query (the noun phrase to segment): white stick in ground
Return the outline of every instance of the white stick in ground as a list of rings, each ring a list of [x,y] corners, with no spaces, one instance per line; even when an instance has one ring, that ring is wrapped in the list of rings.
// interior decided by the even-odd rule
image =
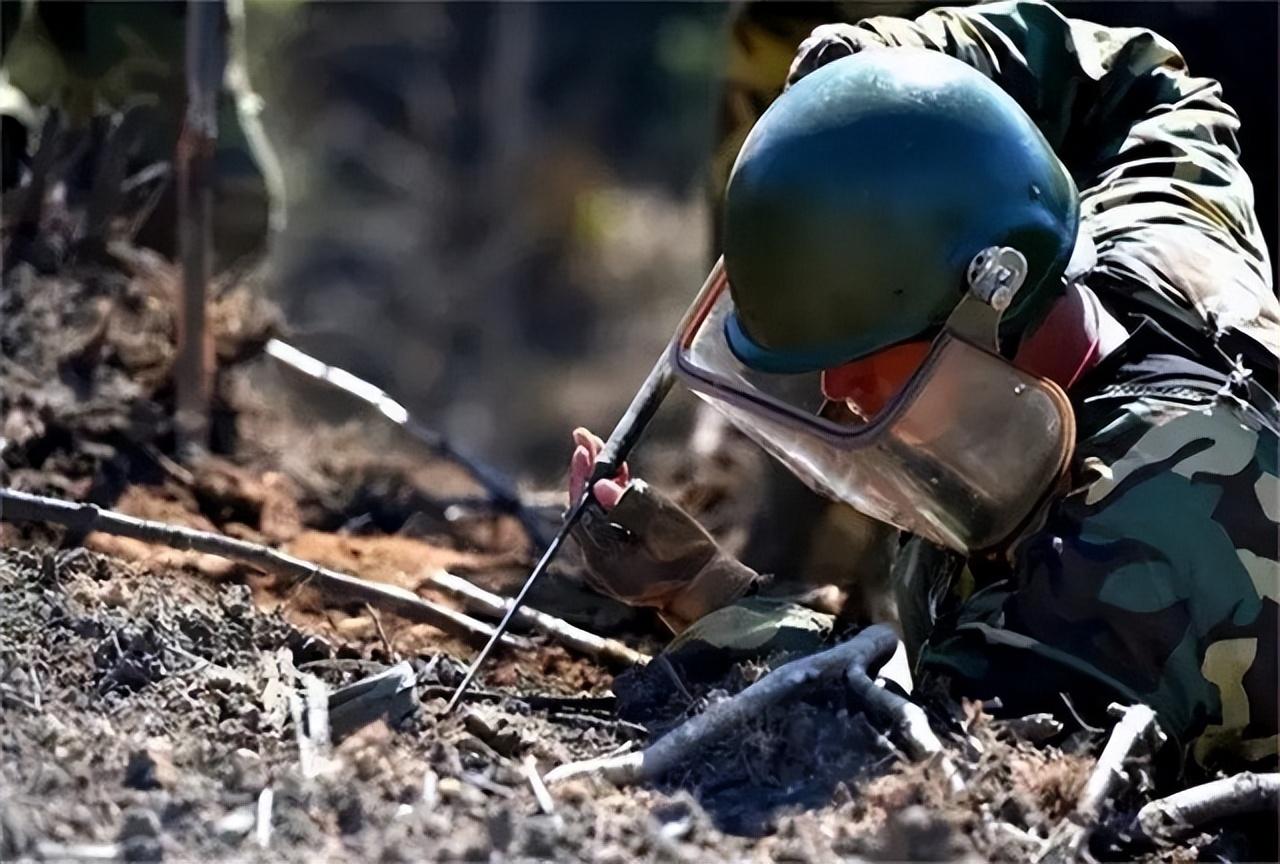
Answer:
[[[1150,837],[1173,840],[1195,833],[1201,826],[1213,820],[1240,814],[1270,812],[1274,815],[1280,805],[1280,773],[1259,773],[1243,772],[1233,776],[1190,788],[1147,804],[1140,809],[1136,819],[1143,832]]]
[[[274,797],[273,789],[268,786],[262,790],[258,798],[256,812],[256,842],[259,848],[264,849],[269,848],[272,829],[272,813]]]
[[[1037,862],[1065,862],[1079,860],[1088,839],[1099,822],[1108,802],[1127,780],[1126,763],[1134,758],[1147,755],[1158,749],[1164,738],[1158,727],[1154,711],[1148,705],[1140,704],[1126,707],[1114,704],[1108,710],[1120,716],[1077,802],[1075,810],[1052,834]]]
[[[515,615],[516,620],[566,646],[586,655],[628,666],[648,664],[650,656],[630,648],[617,640],[601,637],[548,614],[525,606],[518,609]],[[429,585],[495,615],[502,615],[511,604],[511,600],[485,590],[466,580],[442,570],[436,570],[427,575],[426,580]]]

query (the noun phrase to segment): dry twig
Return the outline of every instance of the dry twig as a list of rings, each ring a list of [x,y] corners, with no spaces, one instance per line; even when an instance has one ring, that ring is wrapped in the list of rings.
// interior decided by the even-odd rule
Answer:
[[[1078,860],[1086,842],[1101,818],[1105,806],[1127,777],[1126,764],[1130,759],[1146,755],[1157,749],[1164,738],[1157,725],[1154,711],[1147,705],[1141,704],[1125,707],[1114,704],[1108,709],[1114,714],[1122,713],[1077,802],[1075,810],[1058,828],[1048,840],[1037,862],[1065,862]]]
[[[307,377],[343,391],[375,409],[436,455],[459,465],[483,488],[497,510],[515,516],[527,533],[533,545],[539,549],[545,548],[551,539],[546,528],[532,508],[526,506],[513,482],[495,468],[457,449],[448,438],[416,420],[403,405],[377,386],[335,366],[330,365],[278,339],[270,339],[264,348],[268,355]]]
[[[535,799],[543,813],[547,815],[555,815],[555,809],[554,802],[551,796],[538,772],[536,761],[532,755],[527,755],[520,764],[533,792]]]
[[[1175,840],[1194,833],[1207,822],[1233,815],[1268,811],[1274,814],[1280,804],[1280,773],[1260,773],[1243,772],[1233,776],[1190,788],[1147,804],[1138,811],[1137,820],[1142,832],[1150,837],[1166,840]]]
[[[647,664],[651,659],[649,655],[637,651],[616,640],[602,637],[577,627],[553,616],[527,607],[522,607],[515,613],[515,619],[560,643],[589,656],[628,666]],[[511,604],[511,600],[482,589],[466,580],[442,570],[437,570],[427,576],[427,582],[434,587],[495,615],[501,616]]]
[[[137,518],[88,504],[77,504],[7,489],[0,489],[0,520],[51,522],[84,533],[96,531],[164,545],[181,550],[205,553],[241,562],[268,572],[299,580],[308,579],[312,586],[344,600],[369,602],[410,620],[429,624],[453,635],[482,642],[491,636],[493,629],[488,625],[447,607],[428,601],[400,587],[367,581],[323,567],[265,546],[208,532]],[[521,648],[526,642],[504,635],[504,645]]]
[[[715,704],[639,752],[616,755],[563,765],[546,774],[545,781],[553,783],[584,775],[600,776],[619,785],[655,779],[678,765],[689,761],[696,752],[763,714],[769,707],[793,698],[817,682],[844,674],[872,711],[893,718],[897,732],[911,737],[910,752],[931,755],[941,746],[930,729],[926,734],[919,726],[929,727],[919,706],[872,685],[866,673],[888,660],[898,643],[895,633],[883,624],[867,628],[852,639],[820,653],[794,660],[777,668],[735,696]],[[921,712],[903,711],[902,702]],[[871,690],[856,683],[866,679]]]

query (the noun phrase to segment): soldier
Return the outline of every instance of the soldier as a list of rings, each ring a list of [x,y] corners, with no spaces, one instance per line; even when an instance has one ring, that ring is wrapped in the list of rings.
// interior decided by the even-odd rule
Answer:
[[[1175,47],[1149,30],[1105,28],[1064,17],[1045,3],[1030,0],[818,28],[802,46],[791,68],[791,87],[754,126],[734,166],[724,201],[724,253],[672,345],[680,378],[815,489],[911,535],[895,564],[894,587],[914,672],[968,697],[999,698],[1008,712],[1049,711],[1099,719],[1110,701],[1150,703],[1177,752],[1208,771],[1230,761],[1274,760],[1277,743],[1277,527],[1280,517],[1275,390],[1280,317],[1249,181],[1238,164],[1235,117],[1214,81],[1191,77]],[[596,586],[623,601],[655,607],[679,635],[672,649],[697,644],[748,651],[815,645],[831,619],[793,604],[754,597],[762,578],[727,556],[677,507],[625,473],[595,486],[601,508],[576,533]],[[580,429],[570,469],[571,492],[580,492],[600,442]]]

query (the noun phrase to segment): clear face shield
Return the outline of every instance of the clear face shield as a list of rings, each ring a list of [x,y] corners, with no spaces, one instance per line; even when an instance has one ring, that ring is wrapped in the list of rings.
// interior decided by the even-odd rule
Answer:
[[[669,351],[679,379],[819,493],[846,503],[865,514],[964,553],[991,547],[1013,534],[1064,471],[1074,445],[1074,415],[1065,394],[1054,383],[1022,372],[998,355],[996,339],[1000,316],[1025,274],[1025,262],[1015,250],[992,250],[979,254],[970,269],[970,289],[906,382],[873,415],[824,398],[820,372],[784,375],[757,372],[742,364],[731,351],[724,330],[733,305],[722,263],[718,262],[685,318]]]

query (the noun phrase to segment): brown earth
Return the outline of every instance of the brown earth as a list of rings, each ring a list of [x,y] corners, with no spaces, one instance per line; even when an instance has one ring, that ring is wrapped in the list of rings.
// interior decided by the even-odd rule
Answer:
[[[554,813],[542,813],[522,764],[529,757],[539,770],[642,743],[648,731],[615,716],[611,670],[537,637],[531,650],[499,653],[464,712],[446,718],[441,709],[476,646],[363,604],[347,603],[226,561],[98,534],[77,538],[58,528],[2,525],[0,539],[0,859],[125,858],[131,860],[378,858],[393,860],[830,860],[834,858],[1024,860],[1029,847],[996,822],[1042,838],[1066,815],[1092,765],[1085,738],[1069,742],[1070,752],[1022,743],[972,705],[949,708],[957,755],[972,771],[966,794],[954,795],[930,766],[907,766],[840,688],[771,711],[655,788],[617,789],[596,780],[557,786]],[[445,567],[497,592],[510,592],[525,574],[530,554],[518,521],[487,509],[480,490],[459,467],[431,459],[382,419],[275,370],[259,350],[279,322],[246,283],[222,285],[212,308],[218,353],[213,454],[186,464],[175,462],[170,427],[174,270],[143,253],[119,249],[113,265],[41,276],[21,264],[6,273],[0,304],[0,421],[4,486],[109,506],[134,515],[275,545],[303,558],[454,603],[420,584],[425,570]],[[413,664],[418,700],[408,716],[374,722],[305,761],[288,694],[309,675],[334,690],[405,659]],[[652,616],[603,600],[582,588],[570,556],[535,595],[536,606],[654,652],[664,636]],[[653,463],[679,496],[724,531],[732,531],[753,492],[734,482],[732,449],[700,466],[676,447]],[[723,678],[665,690],[658,713],[681,718],[740,688],[767,670],[739,665]],[[1107,830],[1094,853],[1132,857],[1119,832]],[[1160,852],[1167,860],[1191,860],[1198,852],[1190,846]]]

